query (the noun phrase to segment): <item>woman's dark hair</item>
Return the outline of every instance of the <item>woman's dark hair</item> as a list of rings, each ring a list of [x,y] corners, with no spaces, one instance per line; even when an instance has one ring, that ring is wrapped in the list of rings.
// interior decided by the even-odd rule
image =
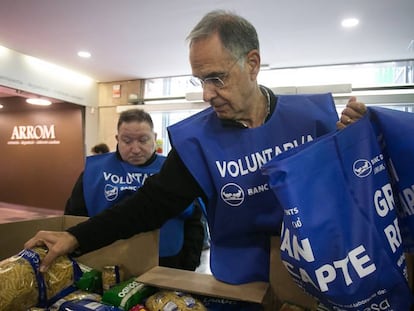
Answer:
[[[110,151],[109,147],[105,143],[101,143],[92,147],[91,151],[96,154],[100,154],[107,153]]]

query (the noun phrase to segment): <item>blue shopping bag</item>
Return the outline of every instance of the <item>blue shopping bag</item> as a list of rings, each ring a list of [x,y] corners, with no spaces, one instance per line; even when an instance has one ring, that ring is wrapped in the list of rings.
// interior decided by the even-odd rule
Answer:
[[[411,253],[414,252],[414,113],[404,112],[385,108],[373,107],[368,109],[373,126],[379,138],[381,148],[387,160],[395,196],[398,203],[397,208],[399,218],[400,228],[403,240],[404,250]]]
[[[281,259],[296,283],[326,307],[333,310],[408,310],[413,303],[413,299],[407,280],[407,270],[393,194],[385,160],[377,141],[368,116],[342,130],[323,136],[309,143],[283,153],[263,166],[263,173],[269,176],[269,184],[284,210],[284,215],[280,249]]]

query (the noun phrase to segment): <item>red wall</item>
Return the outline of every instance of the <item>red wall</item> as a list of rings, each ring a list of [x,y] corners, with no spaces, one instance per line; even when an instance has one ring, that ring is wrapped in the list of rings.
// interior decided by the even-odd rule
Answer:
[[[84,107],[68,103],[56,103],[51,106],[45,107],[28,105],[23,98],[18,97],[6,98],[1,98],[0,102],[4,107],[0,112],[0,201],[30,206],[60,210],[64,209],[65,203],[71,192],[73,185],[83,168],[84,162],[84,129],[83,125]]]

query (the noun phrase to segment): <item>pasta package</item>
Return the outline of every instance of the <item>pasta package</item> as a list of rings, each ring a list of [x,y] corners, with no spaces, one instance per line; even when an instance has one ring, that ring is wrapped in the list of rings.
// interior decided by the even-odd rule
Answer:
[[[146,308],[150,311],[208,311],[201,302],[190,295],[182,292],[176,291],[168,291],[164,290],[156,293],[148,298],[145,303]]]
[[[279,311],[305,311],[307,310],[295,304],[288,302],[284,302],[282,306]]]
[[[49,307],[47,311],[54,311],[65,310],[61,307],[67,302],[73,302],[83,300],[88,300],[94,302],[100,302],[102,298],[101,295],[82,290],[76,290],[68,295],[61,298],[52,305]]]
[[[92,299],[88,299],[84,299],[74,300],[65,302],[60,306],[59,311],[114,311],[124,311],[124,310],[117,307],[104,304],[100,302],[98,302]]]
[[[0,261],[0,311],[23,311],[35,306],[40,307],[46,307],[49,301],[55,299],[57,295],[64,290],[68,290],[73,284],[76,279],[80,277],[81,272],[76,262],[65,256],[59,256],[45,273],[40,273],[39,269],[40,263],[47,253],[48,249],[37,247],[32,249],[24,249],[18,254]]]
[[[205,307],[209,311],[263,311],[264,309],[262,305],[257,303],[242,301],[232,300],[224,298],[204,296],[202,295],[195,295],[194,297],[200,301]]]

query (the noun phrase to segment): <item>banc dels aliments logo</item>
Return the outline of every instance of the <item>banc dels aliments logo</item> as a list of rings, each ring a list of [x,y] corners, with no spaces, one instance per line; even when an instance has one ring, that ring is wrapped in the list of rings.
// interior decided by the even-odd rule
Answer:
[[[245,198],[245,195],[243,189],[238,185],[234,183],[229,183],[225,185],[224,185],[221,190],[221,196],[222,200],[231,206],[235,207],[240,206],[243,202]]]
[[[360,160],[356,160],[353,165],[353,171],[356,176],[362,178],[366,177],[371,174],[372,170],[372,166],[369,160],[363,159],[358,159]]]
[[[116,198],[117,200],[118,194],[119,192],[118,187],[114,186],[110,184],[106,184],[104,190],[105,197],[107,200],[108,201],[114,201]]]
[[[10,140],[6,143],[9,145],[31,145],[54,144],[60,144],[60,140],[56,140],[55,127],[54,123],[50,125],[40,124],[35,125],[15,125],[10,136]]]

